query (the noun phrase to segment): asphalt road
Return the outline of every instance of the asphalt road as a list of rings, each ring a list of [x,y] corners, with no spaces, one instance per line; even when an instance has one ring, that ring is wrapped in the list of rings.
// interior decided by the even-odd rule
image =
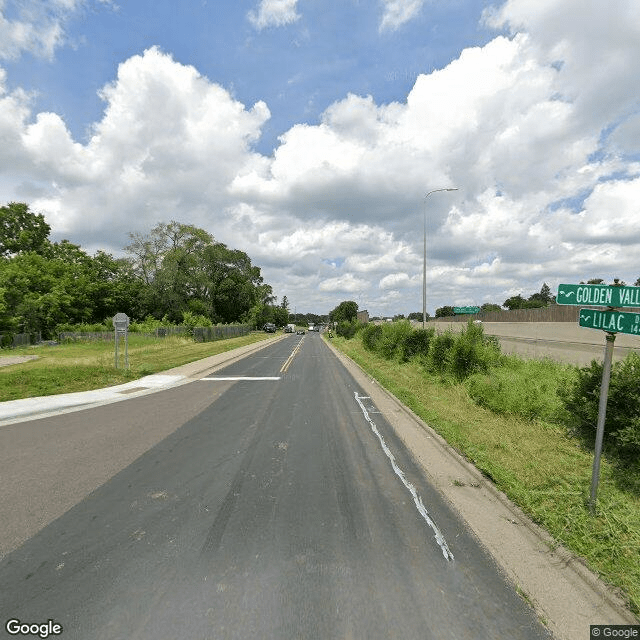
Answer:
[[[5,427],[0,432],[0,445],[39,449],[50,439],[50,455],[64,461],[66,473],[56,474],[55,462],[32,468],[28,453],[7,457],[3,480],[16,489],[15,509],[7,499],[3,508],[7,520],[31,517],[29,505],[46,510],[44,496],[63,513],[22,541],[19,526],[1,525],[20,542],[0,560],[0,615],[6,637],[5,621],[13,618],[25,623],[57,622],[65,639],[334,639],[543,639],[549,635],[460,520],[430,485],[384,418],[316,333],[303,337],[291,336],[199,381],[115,404]],[[95,473],[97,488],[67,509],[64,496],[76,492],[69,466],[75,463],[81,475]],[[151,424],[158,442],[146,449],[141,433]],[[130,442],[135,454],[126,464],[110,463],[110,459],[126,460],[121,441]],[[80,440],[101,443],[100,456],[79,445]]]

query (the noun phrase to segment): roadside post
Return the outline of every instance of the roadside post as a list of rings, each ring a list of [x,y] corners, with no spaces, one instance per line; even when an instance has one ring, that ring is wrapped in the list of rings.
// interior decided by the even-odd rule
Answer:
[[[640,335],[640,313],[621,312],[616,308],[633,307],[640,307],[640,287],[633,287],[618,285],[578,285],[560,284],[556,298],[556,303],[562,305],[586,305],[607,307],[603,310],[580,308],[579,326],[606,331],[602,382],[600,392],[593,467],[590,491],[589,508],[592,515],[595,510],[600,469],[600,464],[607,405],[614,344],[617,333]]]
[[[125,368],[129,369],[128,354],[128,335],[129,317],[124,313],[117,313],[113,318],[114,329],[115,333],[115,369],[119,368],[119,349],[120,337],[124,336],[125,356]]]

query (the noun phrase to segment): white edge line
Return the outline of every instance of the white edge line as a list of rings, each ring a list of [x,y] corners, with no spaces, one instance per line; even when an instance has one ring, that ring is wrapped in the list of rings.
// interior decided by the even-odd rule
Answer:
[[[361,400],[366,397],[359,397],[357,391],[354,392],[355,398],[359,405],[365,418],[370,425],[372,430],[378,438],[385,453],[389,459],[396,474],[401,480],[412,496],[417,509],[421,515],[434,532],[436,540],[442,551],[443,555],[446,560],[453,560],[454,557],[449,548],[443,535],[435,523],[431,518],[415,488],[407,479],[404,473],[397,464],[394,457],[376,426],[369,416],[369,415]]]

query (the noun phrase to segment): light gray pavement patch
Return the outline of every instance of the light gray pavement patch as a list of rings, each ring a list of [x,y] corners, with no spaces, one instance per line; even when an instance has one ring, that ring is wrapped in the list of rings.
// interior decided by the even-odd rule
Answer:
[[[327,341],[330,347],[389,422],[432,483],[456,510],[510,578],[524,593],[558,640],[583,640],[589,637],[590,624],[639,624],[637,620],[616,594],[583,565],[581,560],[555,541],[532,521],[470,463],[457,453],[451,446],[416,415],[356,364]]]
[[[123,384],[96,390],[5,401],[0,403],[0,426],[33,419],[77,410],[123,400],[139,395],[143,395],[190,382],[204,374],[232,363],[285,337],[281,335],[241,347],[174,368],[159,374],[154,374]]]
[[[0,356],[0,367],[5,366],[9,366],[15,364],[19,364],[31,360],[39,358],[37,355],[32,355],[30,356]]]

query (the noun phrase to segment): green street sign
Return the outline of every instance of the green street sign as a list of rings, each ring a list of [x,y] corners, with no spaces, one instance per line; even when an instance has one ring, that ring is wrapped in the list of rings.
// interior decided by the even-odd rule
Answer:
[[[636,313],[612,311],[603,311],[592,309],[580,309],[579,326],[589,328],[602,330],[613,333],[621,333],[635,335],[640,335],[640,313]]]
[[[480,312],[480,307],[474,306],[467,306],[465,307],[454,307],[454,314],[458,315],[463,314],[476,314]]]
[[[556,303],[560,305],[582,305],[612,307],[616,308],[623,307],[640,307],[640,287],[628,286],[599,285],[589,284],[583,285],[567,284],[559,284]]]

